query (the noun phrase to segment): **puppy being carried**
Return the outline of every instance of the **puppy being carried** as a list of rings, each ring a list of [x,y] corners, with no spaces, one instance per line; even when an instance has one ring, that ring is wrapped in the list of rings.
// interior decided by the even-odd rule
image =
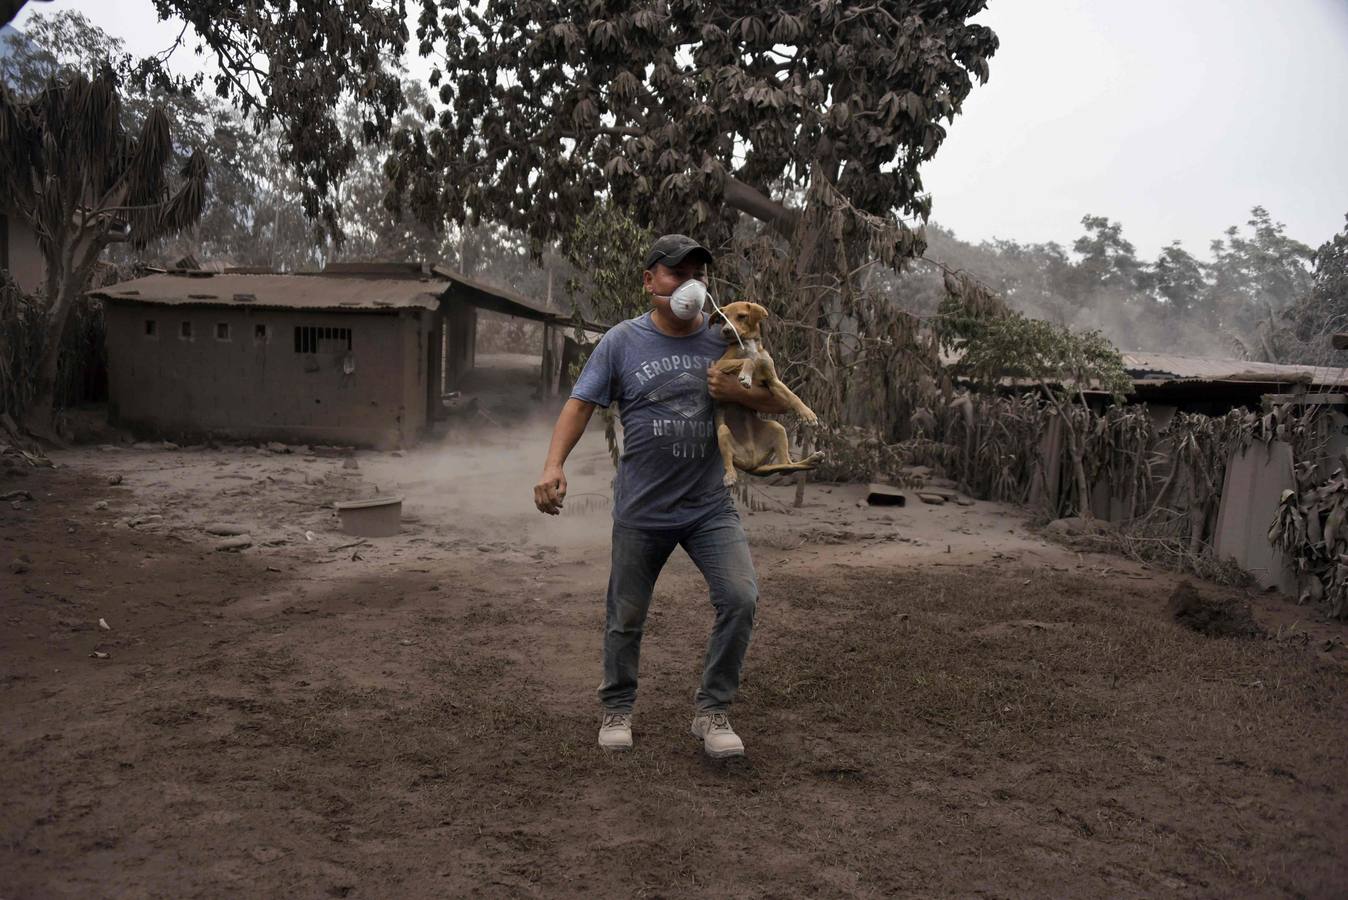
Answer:
[[[814,469],[825,456],[817,451],[804,459],[794,461],[790,458],[787,431],[779,422],[759,418],[755,411],[734,403],[717,403],[715,416],[718,443],[725,469],[724,484],[730,486],[737,482],[737,469],[757,476]],[[726,352],[712,367],[722,372],[737,374],[739,382],[747,388],[757,385],[765,386],[808,424],[818,425],[818,417],[778,378],[772,358],[763,350],[761,324],[770,315],[762,305],[748,302],[735,302],[722,307],[718,314],[724,321],[721,334],[729,343]]]

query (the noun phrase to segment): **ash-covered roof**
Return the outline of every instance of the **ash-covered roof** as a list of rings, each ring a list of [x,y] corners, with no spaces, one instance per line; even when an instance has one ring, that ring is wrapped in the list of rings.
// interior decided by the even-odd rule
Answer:
[[[431,268],[435,276],[451,282],[454,288],[453,296],[484,309],[538,321],[548,322],[563,318],[560,312],[548,309],[544,303],[534,301],[512,290],[487,284],[464,275],[456,270],[440,265],[436,265]]]
[[[109,301],[121,301],[173,306],[195,305],[320,310],[378,311],[410,308],[437,309],[442,295],[452,286],[445,279],[433,278],[308,274],[258,274],[191,272],[155,274],[91,291],[89,295]]]
[[[1340,367],[1324,367],[1257,362],[1242,360],[1197,357],[1143,352],[1123,352],[1124,367],[1139,387],[1185,382],[1215,382],[1261,384],[1297,384],[1311,386],[1337,387],[1348,386],[1348,370]]]
[[[322,272],[276,273],[266,269],[246,268],[218,272],[189,269],[174,269],[90,291],[90,296],[106,300],[177,306],[198,305],[287,309],[373,311],[406,308],[436,309],[443,299],[466,303],[486,310],[560,326],[574,325],[575,318],[512,290],[470,278],[446,266],[417,263],[356,263],[330,263]],[[602,332],[606,327],[585,321],[588,330]]]

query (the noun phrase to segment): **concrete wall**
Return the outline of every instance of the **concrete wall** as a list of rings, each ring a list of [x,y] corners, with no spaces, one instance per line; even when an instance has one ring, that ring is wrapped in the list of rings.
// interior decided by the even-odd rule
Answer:
[[[11,275],[20,288],[28,293],[34,293],[44,286],[45,274],[45,264],[34,232],[24,219],[11,212],[6,216],[7,252],[8,267]]]
[[[403,415],[412,436],[410,442],[414,442],[418,433],[426,426],[428,414],[427,398],[428,394],[427,381],[429,374],[429,349],[427,345],[432,328],[423,326],[423,310],[404,310],[399,313],[401,337],[401,353],[403,364],[401,374],[401,390]],[[430,324],[431,314],[425,313],[426,325]]]
[[[450,300],[441,305],[445,312],[446,342],[446,352],[445,369],[447,388],[456,390],[466,373],[475,366],[477,323],[477,308],[459,301]]]
[[[119,424],[167,435],[214,435],[222,438],[346,444],[388,448],[413,444],[426,424],[426,350],[417,351],[432,327],[435,314],[425,310],[378,312],[322,312],[206,306],[176,307],[116,301],[108,303],[106,319],[111,419]],[[295,352],[296,326],[348,328],[352,331],[351,351],[326,345],[318,352]],[[228,340],[216,336],[218,324],[229,325]],[[182,336],[183,323],[190,323],[191,337]],[[155,335],[146,334],[149,321],[155,322]],[[265,339],[255,332],[265,326]]]
[[[1254,575],[1261,587],[1278,589],[1295,598],[1298,592],[1296,571],[1289,560],[1269,542],[1268,531],[1274,520],[1283,490],[1296,489],[1292,446],[1282,441],[1272,441],[1266,445],[1257,441],[1233,455],[1227,467],[1213,542],[1214,552],[1220,558],[1231,558]]]

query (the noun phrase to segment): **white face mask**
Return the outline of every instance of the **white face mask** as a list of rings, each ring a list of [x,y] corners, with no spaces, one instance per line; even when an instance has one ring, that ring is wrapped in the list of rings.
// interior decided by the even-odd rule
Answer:
[[[682,320],[692,320],[702,311],[708,293],[705,284],[696,279],[690,279],[679,286],[669,297],[670,311],[678,318]]]

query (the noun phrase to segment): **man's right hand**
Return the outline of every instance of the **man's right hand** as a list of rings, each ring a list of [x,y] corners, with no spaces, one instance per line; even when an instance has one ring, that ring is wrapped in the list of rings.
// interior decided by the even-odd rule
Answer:
[[[562,509],[567,487],[567,483],[562,468],[547,468],[534,489],[535,504],[539,511],[551,515],[558,515]]]

